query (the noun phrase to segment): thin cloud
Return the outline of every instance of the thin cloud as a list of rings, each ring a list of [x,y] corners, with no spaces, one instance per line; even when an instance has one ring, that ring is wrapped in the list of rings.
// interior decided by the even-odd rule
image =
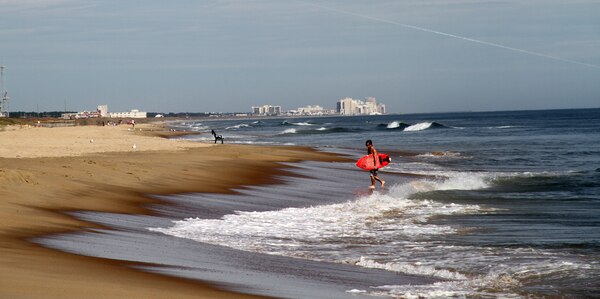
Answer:
[[[594,68],[600,69],[600,65],[597,65],[560,57],[509,46],[467,37],[436,30],[419,26],[412,25],[372,16],[332,7],[305,1],[299,0],[298,1],[326,10],[338,13],[382,23],[388,24],[410,29],[461,40],[510,51],[548,59]]]

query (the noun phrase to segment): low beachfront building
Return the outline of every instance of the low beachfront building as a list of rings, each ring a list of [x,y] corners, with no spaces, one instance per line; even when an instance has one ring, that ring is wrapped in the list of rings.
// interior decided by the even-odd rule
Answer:
[[[326,109],[318,105],[307,105],[309,106],[300,107],[296,109],[287,111],[289,115],[298,115],[313,116],[317,116],[335,114],[335,111],[330,109]]]
[[[142,112],[137,109],[132,109],[131,111],[127,112],[113,112],[109,113],[109,117],[112,118],[147,118],[147,112]]]
[[[81,111],[83,112],[71,113],[65,113],[61,114],[61,118],[64,119],[81,119],[96,118],[100,118],[101,116],[100,112],[96,111]]]
[[[108,113],[108,105],[104,104],[106,105],[101,105],[97,106],[97,111],[85,111],[74,113],[63,113],[61,117],[64,119],[77,119],[98,118],[102,118],[106,117],[111,118],[147,118],[147,112],[142,112],[137,109],[133,109],[128,112],[114,112]]]

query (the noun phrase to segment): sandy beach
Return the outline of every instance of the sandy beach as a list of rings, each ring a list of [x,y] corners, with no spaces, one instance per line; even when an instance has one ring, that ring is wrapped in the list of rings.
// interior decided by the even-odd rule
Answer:
[[[80,231],[100,226],[77,219],[66,213],[73,211],[90,211],[135,214],[148,214],[145,204],[156,203],[157,199],[145,196],[194,192],[231,192],[231,188],[253,184],[272,183],[274,176],[285,172],[285,167],[278,162],[294,162],[302,160],[328,161],[341,160],[336,156],[298,147],[262,147],[231,145],[218,145],[161,138],[178,132],[171,132],[156,124],[136,126],[135,130],[126,126],[107,127],[95,126],[44,128],[17,126],[0,128],[0,265],[0,298],[239,298],[254,297],[225,291],[197,281],[176,278],[134,270],[131,263],[75,255],[42,247],[29,241],[33,238],[51,234]]]

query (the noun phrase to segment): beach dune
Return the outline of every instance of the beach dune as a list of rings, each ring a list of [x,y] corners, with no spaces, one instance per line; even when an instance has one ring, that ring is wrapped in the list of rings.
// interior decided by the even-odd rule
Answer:
[[[333,161],[342,158],[300,147],[263,147],[232,145],[214,145],[182,140],[172,140],[159,137],[169,134],[162,126],[151,124],[133,128],[124,126],[110,127],[91,126],[55,128],[5,127],[0,129],[0,235],[0,298],[7,298],[249,298],[254,296],[232,293],[201,282],[142,272],[131,268],[132,263],[82,256],[44,248],[30,241],[34,238],[51,234],[74,232],[99,226],[69,216],[70,211],[93,211],[119,213],[148,214],[145,204],[158,202],[146,194],[172,194],[194,192],[231,192],[232,188],[244,185],[272,183],[274,176],[285,173],[285,167],[279,163],[306,160]]]

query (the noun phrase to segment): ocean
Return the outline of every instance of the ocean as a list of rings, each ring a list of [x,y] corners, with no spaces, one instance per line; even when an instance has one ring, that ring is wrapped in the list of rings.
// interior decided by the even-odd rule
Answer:
[[[182,137],[203,142],[212,141],[211,128],[224,137],[225,143],[309,146],[321,151],[334,152],[356,159],[366,154],[365,141],[371,139],[378,151],[392,156],[392,163],[378,172],[387,185],[371,192],[368,173],[347,162],[328,163],[318,162],[289,163],[297,177],[282,177],[277,185],[245,188],[232,195],[197,194],[163,197],[180,207],[157,206],[160,217],[78,213],[77,217],[112,225],[119,223],[128,227],[127,233],[111,233],[123,242],[134,234],[150,246],[160,246],[162,254],[138,261],[173,266],[168,269],[150,266],[144,269],[174,275],[229,283],[243,291],[280,297],[317,298],[309,289],[316,287],[324,298],[375,296],[410,298],[498,298],[550,297],[581,298],[600,297],[600,109],[561,110],[383,115],[375,116],[278,118],[186,121],[171,124],[175,128],[198,131],[203,134]],[[45,245],[69,251],[112,258],[135,260],[135,254],[100,240],[108,236],[86,235],[47,239]],[[189,256],[200,255],[189,250],[182,254],[182,244],[187,248],[202,244],[217,256],[247,255],[262,262],[256,265],[222,265],[218,274],[202,272],[206,264]],[[222,269],[235,266],[250,269],[256,279],[240,278]],[[307,265],[297,277],[272,265]],[[316,270],[323,265],[341,265],[326,279],[313,277],[332,270]],[[76,245],[83,240],[93,243],[96,251],[89,252]],[[296,288],[281,285],[285,275],[298,282]],[[421,278],[411,284],[395,276]],[[361,272],[349,279],[339,272]],[[180,252],[166,258],[164,252]]]

